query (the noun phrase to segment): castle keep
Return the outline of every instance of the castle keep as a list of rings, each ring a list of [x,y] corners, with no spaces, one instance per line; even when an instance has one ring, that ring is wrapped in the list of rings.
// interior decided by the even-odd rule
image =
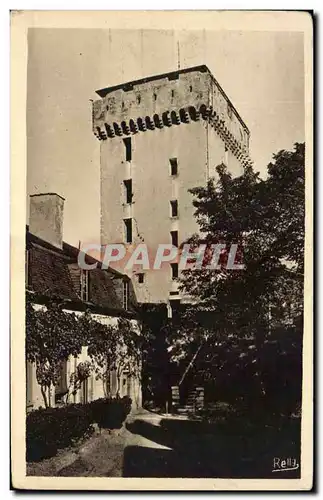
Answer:
[[[93,103],[93,132],[101,144],[101,244],[124,243],[130,247],[141,242],[145,242],[154,256],[159,243],[170,243],[177,247],[198,230],[192,203],[192,195],[187,191],[191,188],[204,185],[208,180],[216,175],[215,167],[223,162],[234,176],[242,173],[244,167],[249,161],[249,130],[233,105],[207,67],[203,65],[126,83],[98,90],[99,99]],[[133,277],[139,302],[168,302],[181,299],[176,279],[179,273],[177,264],[173,263],[156,270],[138,270]]]

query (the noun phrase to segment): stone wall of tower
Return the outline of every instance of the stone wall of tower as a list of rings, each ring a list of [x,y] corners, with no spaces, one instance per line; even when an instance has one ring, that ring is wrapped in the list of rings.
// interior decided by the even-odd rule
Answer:
[[[180,123],[187,123],[201,119],[208,121],[217,133],[225,142],[228,148],[242,163],[248,159],[249,139],[249,131],[225,93],[206,67],[201,66],[199,70],[182,73],[178,72],[171,73],[167,76],[152,80],[148,78],[139,82],[132,82],[112,88],[100,91],[104,97],[93,103],[93,133],[101,140],[118,136],[127,136],[149,130],[161,129]]]
[[[199,230],[195,220],[192,196],[187,190],[194,187],[204,185],[209,178],[216,176],[215,167],[221,163],[225,163],[233,175],[239,175],[248,161],[249,131],[219,85],[205,66],[197,70],[174,73],[98,91],[102,98],[93,103],[93,132],[101,142],[101,244],[124,243],[125,239],[124,219],[130,218],[133,222],[132,231],[132,244],[127,246],[129,255],[136,244],[143,242],[147,244],[152,266],[158,243],[171,243],[171,231],[178,231],[179,244]],[[171,278],[171,267],[167,262],[160,270],[144,271],[144,283],[139,283],[135,276],[131,275],[139,302],[167,302],[179,287]],[[127,178],[132,180],[132,203],[126,203],[124,182]],[[178,200],[178,217],[171,218],[170,200]],[[170,161],[173,157],[177,159],[178,175],[172,176],[170,170]],[[125,141],[131,142],[131,159],[127,158]],[[114,266],[123,270],[125,261]],[[143,271],[135,268],[134,273]]]
[[[189,125],[166,128],[162,130],[151,131],[147,134],[139,134],[131,138],[132,148],[132,162],[125,161],[125,146],[122,138],[104,141],[101,147],[101,244],[124,242],[124,219],[129,217],[133,219],[133,246],[129,245],[129,253],[136,244],[143,242],[147,244],[152,266],[158,243],[171,243],[170,231],[177,229],[180,243],[199,230],[193,215],[192,195],[187,190],[206,183],[207,148],[206,123],[196,122]],[[160,270],[145,271],[145,282],[139,285],[137,278],[133,276],[138,301],[156,302],[168,300],[170,290],[174,291],[178,288],[171,280],[171,269],[169,264],[164,264]],[[125,204],[124,180],[132,178],[133,199],[131,205]],[[178,176],[170,176],[170,158],[178,158]],[[170,200],[178,200],[178,217],[171,218]]]

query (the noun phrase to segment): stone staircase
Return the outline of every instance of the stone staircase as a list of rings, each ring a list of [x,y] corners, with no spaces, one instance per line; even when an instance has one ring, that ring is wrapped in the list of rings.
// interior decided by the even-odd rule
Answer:
[[[196,387],[190,391],[188,397],[187,397],[184,405],[177,406],[176,411],[178,414],[185,415],[194,414],[198,410],[204,407],[204,387]]]

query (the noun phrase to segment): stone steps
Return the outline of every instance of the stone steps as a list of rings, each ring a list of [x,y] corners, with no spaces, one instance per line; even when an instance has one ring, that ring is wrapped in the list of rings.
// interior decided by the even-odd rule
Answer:
[[[194,412],[194,408],[192,407],[180,407],[177,409],[177,413],[181,414],[185,414],[192,413]]]
[[[192,389],[189,393],[185,401],[180,402],[180,398],[179,389],[176,385],[172,388],[173,404],[175,409],[176,407],[176,412],[184,415],[190,413],[194,413],[198,410],[202,408],[204,403],[204,392],[203,388]],[[201,389],[203,390],[201,394]]]

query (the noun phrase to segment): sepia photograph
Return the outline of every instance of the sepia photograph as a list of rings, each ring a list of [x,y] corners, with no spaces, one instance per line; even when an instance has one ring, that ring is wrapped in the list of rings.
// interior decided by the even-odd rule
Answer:
[[[312,191],[313,187],[312,116],[312,18],[308,12],[177,12],[16,12],[12,12],[12,149],[12,188],[12,327],[12,449],[13,485],[22,489],[98,489],[311,490],[313,466],[312,311]]]

